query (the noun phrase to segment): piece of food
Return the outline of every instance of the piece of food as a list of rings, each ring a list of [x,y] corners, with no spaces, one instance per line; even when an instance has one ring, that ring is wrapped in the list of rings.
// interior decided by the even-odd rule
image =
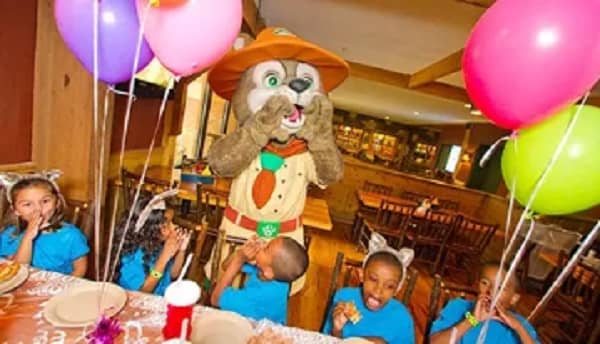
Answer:
[[[350,321],[354,324],[358,323],[361,319],[362,317],[361,313],[357,310],[356,305],[352,302],[351,301],[348,305],[348,313],[347,315]]]
[[[19,264],[15,262],[2,262],[4,263],[0,263],[0,282],[3,282],[9,280],[15,276],[18,272],[20,268],[20,264]]]

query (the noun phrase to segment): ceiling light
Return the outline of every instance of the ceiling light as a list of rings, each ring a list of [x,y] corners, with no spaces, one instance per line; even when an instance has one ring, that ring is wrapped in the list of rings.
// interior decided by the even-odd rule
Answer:
[[[385,116],[385,118],[384,116],[385,120],[390,120],[390,116]]]
[[[416,116],[420,115],[420,112],[416,111],[412,113]]]
[[[468,103],[465,103],[464,106],[465,108],[470,109],[472,108],[472,105]]]
[[[482,114],[481,110],[477,109],[472,109],[470,112],[471,115],[477,116],[481,116]]]

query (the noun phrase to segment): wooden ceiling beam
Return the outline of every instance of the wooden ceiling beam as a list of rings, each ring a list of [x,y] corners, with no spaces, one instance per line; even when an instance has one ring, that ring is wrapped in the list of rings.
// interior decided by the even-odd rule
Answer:
[[[464,89],[459,87],[437,82],[431,82],[427,84],[413,88],[409,88],[410,75],[391,71],[380,68],[349,61],[350,67],[350,75],[354,77],[390,85],[443,98],[459,101],[465,103],[470,103],[469,97]]]
[[[410,77],[408,84],[408,88],[413,88],[427,84],[447,75],[457,72],[461,70],[462,56],[465,49],[461,49],[446,57],[414,73]]]
[[[250,31],[249,33],[256,37],[256,35],[266,27],[265,22],[255,4],[254,0],[243,0],[243,21],[244,23]]]

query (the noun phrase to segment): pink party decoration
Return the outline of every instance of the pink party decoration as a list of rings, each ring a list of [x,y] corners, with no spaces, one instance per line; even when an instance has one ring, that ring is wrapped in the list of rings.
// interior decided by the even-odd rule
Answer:
[[[136,0],[138,13],[141,22],[144,18],[144,14],[147,10],[144,36],[160,62],[173,73],[178,76],[187,76],[207,68],[224,55],[231,47],[241,28],[242,16],[242,0],[201,0],[187,1],[178,6],[170,6],[148,7],[148,0]]]
[[[600,0],[498,0],[490,9],[486,11],[475,26],[467,42],[463,58],[463,71],[467,91],[473,102],[496,125],[509,129],[518,129],[538,122],[578,99],[593,86],[600,76]]]

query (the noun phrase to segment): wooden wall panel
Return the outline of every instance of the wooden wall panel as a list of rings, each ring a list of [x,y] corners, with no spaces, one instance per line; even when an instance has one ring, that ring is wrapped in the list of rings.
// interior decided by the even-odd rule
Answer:
[[[158,115],[161,99],[138,99],[133,103],[126,143],[126,150],[130,150],[147,149],[150,144]],[[118,97],[115,99],[114,114],[114,120],[111,143],[111,153],[116,153],[120,152],[123,127],[123,122],[127,104],[127,97]],[[173,101],[168,101],[168,103],[159,131],[155,148],[162,146],[163,131],[165,127],[165,118],[172,112]]]
[[[37,1],[21,1],[18,6],[10,1],[0,1],[0,20],[3,28],[0,34],[0,93],[2,97],[0,104],[0,128],[2,128],[2,137],[0,141],[0,165],[28,162],[32,160],[33,91],[37,14]]]

